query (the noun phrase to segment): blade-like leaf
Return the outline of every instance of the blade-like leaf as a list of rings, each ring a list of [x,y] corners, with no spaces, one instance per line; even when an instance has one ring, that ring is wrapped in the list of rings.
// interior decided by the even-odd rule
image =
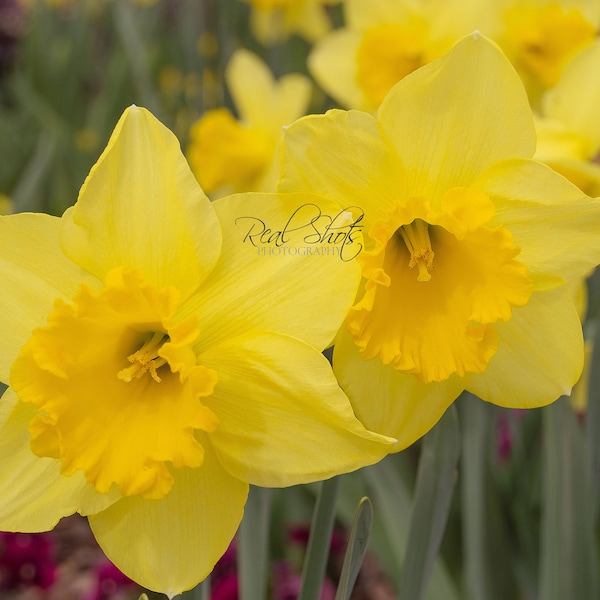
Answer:
[[[358,504],[350,534],[348,545],[344,559],[342,570],[335,598],[335,600],[348,600],[359,573],[366,550],[371,531],[373,519],[373,511],[371,503],[367,497],[363,497]]]

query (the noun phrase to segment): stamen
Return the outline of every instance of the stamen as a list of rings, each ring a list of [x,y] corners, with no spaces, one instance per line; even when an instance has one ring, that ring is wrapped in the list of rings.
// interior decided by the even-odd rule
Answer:
[[[127,357],[127,359],[132,365],[118,372],[117,377],[126,382],[131,382],[133,378],[140,379],[145,373],[149,372],[153,380],[160,384],[161,379],[157,373],[158,369],[167,363],[167,360],[159,356],[158,352],[164,343],[169,340],[168,335],[157,330],[152,336],[140,349]]]
[[[418,270],[417,281],[424,282],[431,280],[431,276],[430,272],[433,268],[434,253],[431,247],[427,223],[421,219],[416,219],[411,223],[401,227],[396,231],[403,239],[410,254],[409,268],[417,266]]]

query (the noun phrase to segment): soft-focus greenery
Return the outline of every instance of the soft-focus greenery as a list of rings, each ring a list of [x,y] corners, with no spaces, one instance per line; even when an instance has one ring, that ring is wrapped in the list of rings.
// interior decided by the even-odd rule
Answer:
[[[589,282],[588,312],[583,331],[595,349],[591,354],[589,385],[581,385],[577,411],[566,397],[545,408],[515,412],[482,403],[465,393],[422,442],[367,469],[338,478],[337,522],[350,528],[359,499],[368,495],[374,508],[369,554],[378,572],[403,599],[452,600],[591,600],[600,594],[600,324],[600,278],[594,275]],[[206,110],[232,104],[222,82],[226,61],[237,47],[250,48],[266,60],[276,75],[306,71],[305,61],[311,46],[296,36],[267,49],[255,41],[248,27],[250,6],[240,0],[161,0],[144,3],[127,0],[85,0],[15,3],[15,24],[9,41],[16,46],[15,62],[0,72],[0,194],[11,198],[13,211],[41,211],[59,215],[76,200],[78,191],[124,108],[133,103],[150,109],[186,143],[190,125]],[[288,524],[309,523],[320,484],[269,491],[253,489],[239,541],[242,598],[261,600],[269,587],[265,577],[269,557],[289,554],[284,534]],[[320,113],[332,103],[315,88],[311,110]],[[206,587],[183,595],[188,599],[208,597]],[[332,23],[340,24],[340,6],[329,7]]]

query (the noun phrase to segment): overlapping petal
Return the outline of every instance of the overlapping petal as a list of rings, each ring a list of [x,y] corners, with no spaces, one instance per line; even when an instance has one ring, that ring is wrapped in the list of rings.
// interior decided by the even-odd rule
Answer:
[[[468,185],[492,164],[503,159],[532,156],[535,149],[535,134],[532,116],[524,89],[512,67],[494,44],[478,34],[472,34],[461,41],[445,56],[408,76],[395,86],[381,105],[378,119],[389,142],[396,150],[406,170],[410,195],[428,197],[434,206],[446,190],[457,186]]]
[[[304,117],[288,128],[285,133],[281,175],[279,191],[304,191],[322,194],[334,199],[343,207],[355,206],[362,207],[365,212],[365,223],[367,230],[369,224],[384,217],[400,198],[404,198],[407,192],[406,174],[402,161],[395,153],[390,144],[383,140],[376,119],[369,114],[357,111],[344,111],[332,110],[324,115]]]
[[[220,260],[202,287],[181,309],[180,316],[196,315],[202,331],[196,348],[199,353],[214,345],[252,330],[269,330],[299,337],[321,350],[331,343],[344,315],[345,307],[351,305],[360,276],[360,269],[354,260],[342,260],[339,253],[341,244],[319,243],[319,231],[324,232],[331,218],[344,230],[345,217],[339,206],[327,199],[310,194],[273,195],[257,194],[242,194],[219,199],[213,203],[220,220],[225,240]],[[362,239],[345,246],[348,259],[359,251]],[[318,222],[311,223],[320,213]],[[288,223],[288,233],[282,233]]]
[[[226,473],[212,452],[209,441],[202,439],[206,452],[202,468],[177,470],[174,474],[175,484],[170,494],[160,500],[148,501],[136,497],[124,498],[99,514],[90,517],[90,524],[95,537],[106,554],[124,573],[145,587],[165,592],[170,598],[190,588],[208,575],[231,541],[241,520],[249,485]]]
[[[0,504],[0,520],[4,531],[37,532],[52,529],[61,518],[77,512],[85,515],[101,511],[117,500],[119,496],[114,489],[110,494],[98,494],[86,480],[82,473],[77,473],[70,477],[63,476],[60,471],[60,462],[50,458],[41,458],[33,454],[30,449],[30,436],[27,428],[29,422],[35,413],[35,407],[20,402],[13,390],[8,389],[0,400],[0,496],[3,500]]]
[[[401,450],[410,445],[431,429],[464,388],[464,382],[462,378],[454,376],[441,383],[422,383],[414,376],[401,373],[389,365],[385,365],[378,359],[364,360],[346,328],[342,328],[335,344],[333,359],[334,371],[340,384],[349,397],[357,417],[369,429],[398,439],[393,450]]]
[[[496,206],[496,213],[490,224],[504,226],[513,234],[516,243],[521,249],[519,260],[527,266],[529,275],[537,289],[545,289],[557,286],[569,280],[585,275],[597,264],[600,253],[600,237],[598,233],[598,220],[600,216],[600,204],[587,196],[565,179],[544,165],[533,161],[516,160],[499,163],[481,176],[475,185],[490,195]]]
[[[145,110],[134,106],[125,111],[118,123],[104,152],[92,169],[81,190],[77,204],[64,215],[61,239],[63,250],[74,261],[101,279],[114,267],[124,266],[141,271],[155,286],[175,285],[185,298],[195,289],[211,270],[219,254],[221,237],[217,219],[208,200],[198,185],[182,154],[176,137]]]
[[[220,374],[219,383],[207,404],[219,418],[220,425],[210,436],[214,449],[225,468],[238,478],[256,485],[275,487],[289,486],[332,477],[336,473],[352,471],[383,458],[391,449],[392,441],[368,431],[357,421],[324,356],[300,340],[268,332],[257,332],[238,337],[210,349],[201,355],[202,362]],[[238,401],[242,396],[248,399],[244,404]]]
[[[3,290],[0,296],[0,311],[6,316],[0,341],[0,381],[8,383],[10,366],[35,327],[43,325],[57,298],[67,299],[73,295],[79,283],[84,280],[91,284],[100,283],[64,255],[59,244],[60,219],[45,214],[20,214],[0,218],[0,266]]]
[[[514,309],[512,320],[497,324],[499,348],[485,373],[472,376],[465,387],[483,399],[498,405],[513,408],[529,408],[549,404],[561,395],[569,394],[580,375],[583,363],[583,338],[580,321],[568,289],[564,286],[553,290],[534,293],[526,306]]]

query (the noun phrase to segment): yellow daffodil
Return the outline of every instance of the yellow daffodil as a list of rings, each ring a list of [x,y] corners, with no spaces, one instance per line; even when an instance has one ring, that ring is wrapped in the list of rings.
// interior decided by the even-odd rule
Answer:
[[[309,69],[320,86],[342,106],[370,111],[376,109],[392,86],[409,73],[443,54],[460,38],[476,29],[488,31],[493,21],[493,12],[487,2],[459,0],[419,0],[415,2],[404,0],[347,0],[344,6],[346,26],[334,31],[316,44],[309,58]]]
[[[235,106],[240,116],[239,121],[225,108],[211,110],[204,114],[192,127],[187,152],[191,167],[205,192],[217,196],[230,192],[253,191],[274,191],[276,187],[279,161],[278,148],[284,127],[305,114],[310,101],[311,85],[309,79],[299,74],[289,74],[275,81],[267,65],[254,54],[241,48],[233,56],[226,69],[225,78]]]
[[[326,5],[338,4],[341,0],[246,0],[251,6],[250,26],[255,37],[264,45],[271,45],[283,41],[291,34],[296,34],[309,41],[314,41],[325,35],[330,29],[330,24],[326,9]]]
[[[548,164],[571,180],[585,192],[591,195],[600,195],[600,122],[599,112],[600,100],[600,80],[596,75],[600,70],[600,42],[596,41],[580,52],[567,66],[557,85],[543,95],[540,115],[536,122],[538,143],[535,158]]]
[[[363,288],[337,339],[334,354],[334,371],[364,424],[371,429],[397,437],[400,450],[428,431],[462,390],[468,390],[487,401],[506,407],[532,407],[547,404],[568,393],[582,371],[583,341],[580,322],[567,285],[600,261],[600,205],[547,166],[530,159],[535,150],[535,131],[526,93],[511,64],[494,43],[476,33],[460,41],[447,55],[409,75],[392,89],[375,116],[357,111],[330,111],[325,115],[305,117],[285,131],[281,190],[318,191],[364,214],[367,250],[360,255],[364,278]]]
[[[537,105],[540,93],[556,84],[563,70],[570,60],[579,50],[592,43],[597,36],[600,23],[600,3],[596,0],[503,0],[495,3],[502,9],[499,15],[500,27],[496,39],[521,76],[533,105]]]
[[[0,218],[3,333],[0,339],[0,380],[10,384],[0,403],[0,530],[33,532],[52,528],[61,517],[77,512],[88,516],[94,535],[113,562],[137,582],[171,597],[203,580],[230,542],[241,519],[249,485],[284,486],[325,478],[378,460],[389,450],[389,440],[365,430],[356,419],[321,352],[332,340],[358,284],[359,265],[333,257],[289,251],[260,256],[252,244],[245,243],[244,223],[278,224],[299,204],[323,211],[339,209],[313,195],[250,195],[225,198],[210,204],[191,173],[174,135],[143,109],[132,107],[123,114],[106,148],[84,184],[76,204],[60,218],[39,214],[19,214]]]

